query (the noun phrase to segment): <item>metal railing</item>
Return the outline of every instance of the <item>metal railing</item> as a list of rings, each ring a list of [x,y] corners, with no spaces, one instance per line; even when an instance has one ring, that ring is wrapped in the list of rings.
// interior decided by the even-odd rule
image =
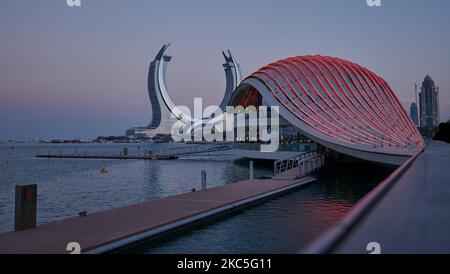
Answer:
[[[295,156],[289,158],[278,160],[274,162],[274,175],[281,173],[294,168],[299,168],[300,176],[306,176],[314,172],[322,167],[325,163],[325,154],[320,153],[316,151],[309,152],[305,152]]]
[[[181,147],[162,149],[152,152],[158,155],[171,156],[176,156],[176,157],[180,156],[200,153],[211,152],[220,151],[224,151],[233,149],[233,145],[228,143],[226,144],[219,144],[197,145],[190,145],[185,147]]]
[[[319,169],[323,167],[325,164],[325,154],[318,154],[310,158],[303,160],[299,165],[299,175],[300,177],[307,176],[315,172]]]

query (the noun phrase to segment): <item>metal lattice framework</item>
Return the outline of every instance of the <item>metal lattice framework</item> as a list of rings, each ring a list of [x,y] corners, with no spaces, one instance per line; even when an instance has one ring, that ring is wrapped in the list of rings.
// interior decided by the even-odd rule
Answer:
[[[241,83],[234,93],[230,101],[231,105],[249,104],[258,105],[278,105],[280,109],[280,115],[302,131],[307,136],[317,142],[340,152],[364,159],[393,164],[399,164],[418,152],[425,146],[423,139],[404,109],[399,100],[386,81],[366,68],[346,60],[334,57],[316,55],[291,57],[266,65],[249,76]]]

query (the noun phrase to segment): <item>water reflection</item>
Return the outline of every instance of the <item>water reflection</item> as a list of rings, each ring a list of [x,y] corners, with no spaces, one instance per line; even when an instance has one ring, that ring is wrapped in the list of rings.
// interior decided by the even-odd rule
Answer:
[[[318,174],[318,182],[305,188],[245,211],[233,216],[187,233],[173,240],[156,245],[143,248],[140,252],[147,253],[292,253],[297,252],[334,224],[363,196],[387,176],[394,169],[364,162],[358,162],[349,164],[338,164],[329,167]]]

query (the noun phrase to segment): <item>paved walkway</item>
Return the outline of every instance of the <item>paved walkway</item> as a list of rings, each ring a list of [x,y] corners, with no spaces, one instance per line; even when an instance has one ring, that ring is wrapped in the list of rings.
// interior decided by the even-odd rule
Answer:
[[[381,247],[381,253],[450,253],[450,144],[442,142],[433,142],[418,157],[405,172],[370,210],[357,223],[353,225],[342,239],[338,241],[330,253],[369,253],[366,249],[368,242],[378,242]]]
[[[247,180],[201,191],[193,192],[145,202],[129,206],[109,210],[97,213],[89,214],[85,217],[76,217],[39,226],[35,229],[19,232],[9,232],[0,234],[0,253],[68,253],[65,248],[69,242],[78,242],[81,246],[83,252],[101,252],[144,238],[161,233],[230,209],[253,202],[259,199],[266,198],[287,190],[307,184],[315,180],[312,176],[300,179],[288,180]]]

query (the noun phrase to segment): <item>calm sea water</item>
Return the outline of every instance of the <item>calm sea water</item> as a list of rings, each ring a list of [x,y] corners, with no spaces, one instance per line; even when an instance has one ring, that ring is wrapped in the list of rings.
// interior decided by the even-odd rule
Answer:
[[[129,154],[144,154],[145,151],[176,147],[181,144],[43,144],[0,144],[0,231],[12,230],[14,223],[14,197],[15,185],[38,183],[38,223],[40,224],[75,216],[81,211],[93,212],[186,192],[194,188],[200,189],[201,183],[201,170],[206,170],[208,187],[222,185],[231,182],[248,178],[248,166],[241,164],[235,164],[226,157],[199,157],[188,160],[151,161],[137,160],[50,159],[34,158],[38,154],[46,154],[50,151],[55,153],[104,154],[119,154],[126,146],[129,150]],[[259,176],[268,172],[267,168],[255,166],[255,175]],[[101,168],[106,168],[109,173],[100,173]]]
[[[208,187],[220,185],[248,178],[248,164],[244,162],[236,162],[226,153],[221,157],[202,156],[194,159],[161,161],[127,160],[45,159],[34,158],[38,154],[46,154],[50,151],[59,153],[118,154],[126,146],[129,150],[129,154],[142,154],[146,151],[176,147],[181,144],[0,144],[0,232],[12,230],[14,217],[14,185],[38,183],[38,223],[42,224],[75,216],[81,211],[94,212],[176,194],[188,192],[193,188],[200,188],[200,170],[206,170]],[[155,245],[141,247],[135,251],[143,253],[288,253],[295,252],[309,243],[338,220],[363,196],[390,173],[393,169],[364,162],[347,164],[342,163],[330,166],[317,174],[318,182],[312,185],[227,218],[181,235],[172,240]],[[255,163],[255,176],[260,176],[271,172],[272,166]],[[101,168],[107,168],[107,173],[100,173]]]

